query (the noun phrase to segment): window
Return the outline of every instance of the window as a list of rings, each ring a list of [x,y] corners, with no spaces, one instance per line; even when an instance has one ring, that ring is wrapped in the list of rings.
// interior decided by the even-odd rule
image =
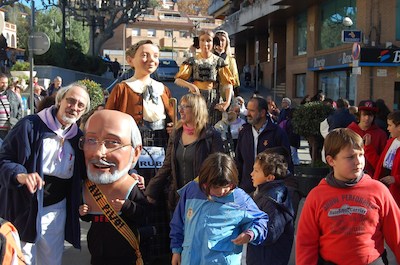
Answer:
[[[165,37],[169,37],[172,38],[173,32],[172,30],[165,30],[165,34],[164,35]]]
[[[184,38],[189,37],[189,32],[185,30],[181,30],[180,32],[179,30],[179,37]]]
[[[156,30],[154,29],[148,29],[147,32],[147,37],[155,37],[156,35]]]
[[[355,97],[356,77],[350,74],[351,69],[346,71],[334,71],[330,72],[320,73],[318,79],[318,89],[323,90],[327,98],[332,98],[330,99],[336,100],[340,98],[348,99],[351,104],[354,104]]]
[[[396,19],[396,40],[400,40],[400,14],[399,16],[400,12],[400,0],[396,0],[396,11],[395,15]]]
[[[295,96],[298,98],[302,98],[305,96],[306,92],[306,74],[299,74],[295,75]]]
[[[341,31],[347,28],[342,24],[343,18],[347,16],[351,18],[354,24],[350,27],[354,29],[357,28],[356,17],[357,9],[356,11],[355,0],[344,1],[340,0],[334,0],[330,1],[327,1],[321,5],[319,27],[320,27],[319,34],[319,49],[326,49],[336,47],[342,44],[341,37]]]
[[[140,36],[140,29],[132,29],[132,36],[136,36],[134,37],[139,36]]]
[[[297,17],[296,26],[297,24],[297,29],[296,33],[297,33],[296,39],[297,43],[297,55],[303,55],[307,53],[307,13],[302,13]]]

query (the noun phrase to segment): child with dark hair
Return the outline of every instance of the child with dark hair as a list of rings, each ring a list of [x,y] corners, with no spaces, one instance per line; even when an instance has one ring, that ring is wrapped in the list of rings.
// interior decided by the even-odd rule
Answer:
[[[271,154],[275,154],[282,155],[284,158],[288,166],[288,168],[284,182],[285,185],[288,189],[289,193],[289,197],[291,198],[293,210],[294,210],[294,219],[296,219],[299,204],[302,198],[302,195],[300,194],[298,180],[294,173],[295,172],[290,171],[290,168],[293,168],[292,159],[291,160],[291,155],[287,149],[281,146],[277,146],[279,147],[274,147],[265,149],[262,153]]]
[[[388,137],[389,136],[389,132],[387,130],[387,117],[388,115],[391,111],[388,107],[383,99],[377,99],[376,102],[376,106],[378,109],[375,120],[375,124],[378,126],[387,133]]]
[[[384,185],[363,172],[365,164],[363,141],[360,135],[347,128],[340,128],[330,132],[325,140],[324,145],[327,163],[333,169],[308,195],[302,210],[296,236],[296,265],[323,264],[388,264],[385,249],[385,241],[393,252],[398,263],[400,262],[400,211],[389,191]]]
[[[259,244],[265,240],[268,230],[267,225],[268,215],[261,211],[248,194],[238,187],[238,172],[234,160],[228,155],[221,153],[214,153],[204,161],[199,172],[199,177],[190,182],[179,191],[180,199],[170,224],[171,228],[171,248],[173,253],[171,265],[183,264],[187,265],[210,264],[231,264],[240,265],[243,245],[244,243]]]
[[[262,152],[257,155],[251,175],[252,177],[253,185],[256,189],[252,196],[258,207],[269,215],[268,228],[268,232],[266,240],[260,245],[248,245],[246,261],[246,265],[285,265],[289,262],[294,236],[294,213],[291,200],[288,189],[284,184],[284,180],[288,172],[288,166],[283,156],[276,153],[268,153]]]
[[[381,154],[375,170],[374,178],[380,181],[389,187],[389,189],[398,205],[400,208],[400,141],[400,111],[395,111],[388,114],[387,118],[388,128],[389,133],[390,131],[391,138],[387,141],[386,145]]]

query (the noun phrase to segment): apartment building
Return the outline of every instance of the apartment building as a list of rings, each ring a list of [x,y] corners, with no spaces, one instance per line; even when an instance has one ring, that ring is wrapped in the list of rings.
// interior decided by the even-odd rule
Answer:
[[[193,43],[193,38],[200,30],[205,29],[213,30],[221,25],[222,21],[211,16],[205,16],[201,14],[195,15],[187,15],[179,12],[177,4],[173,2],[164,2],[162,6],[151,10],[140,16],[137,21],[122,25],[114,31],[114,37],[103,45],[103,55],[108,54],[112,60],[117,59],[121,65],[125,62],[124,55],[124,51],[130,46],[141,40],[149,39],[160,46],[161,52],[161,58],[168,58],[176,60],[179,64],[189,56],[189,48]]]
[[[5,11],[4,9],[0,9],[0,33],[5,37],[7,41],[8,47],[13,48],[17,48],[17,38],[16,33],[17,35],[17,29],[16,25],[5,21]]]
[[[370,98],[375,100],[379,98],[384,99],[391,109],[400,109],[400,0],[379,1],[349,0],[235,0],[231,1],[221,0],[212,0],[208,10],[210,15],[224,20],[222,28],[230,34],[236,53],[239,70],[247,63],[254,67],[260,66],[263,87],[277,93],[293,98],[298,102],[307,94],[312,96],[320,89],[329,97],[335,100],[341,97],[349,99],[355,105],[361,100]]]

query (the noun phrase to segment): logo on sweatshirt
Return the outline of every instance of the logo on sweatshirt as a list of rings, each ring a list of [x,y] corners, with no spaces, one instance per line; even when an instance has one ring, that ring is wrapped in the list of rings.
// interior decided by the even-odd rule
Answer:
[[[368,210],[364,207],[354,206],[350,206],[346,204],[339,208],[333,208],[329,210],[328,215],[330,217],[332,217],[344,215],[348,215],[357,214],[366,215],[367,211]]]
[[[186,216],[188,220],[192,219],[193,215],[193,209],[192,208],[188,208]]]

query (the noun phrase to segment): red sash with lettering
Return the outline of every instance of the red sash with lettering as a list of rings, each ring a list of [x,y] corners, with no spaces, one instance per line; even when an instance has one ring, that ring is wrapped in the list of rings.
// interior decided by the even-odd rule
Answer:
[[[88,190],[99,207],[102,211],[104,215],[108,218],[110,222],[119,233],[127,240],[134,250],[137,256],[136,265],[144,265],[139,247],[139,240],[132,231],[126,223],[116,212],[110,204],[97,185],[89,180],[85,180],[85,184]]]

